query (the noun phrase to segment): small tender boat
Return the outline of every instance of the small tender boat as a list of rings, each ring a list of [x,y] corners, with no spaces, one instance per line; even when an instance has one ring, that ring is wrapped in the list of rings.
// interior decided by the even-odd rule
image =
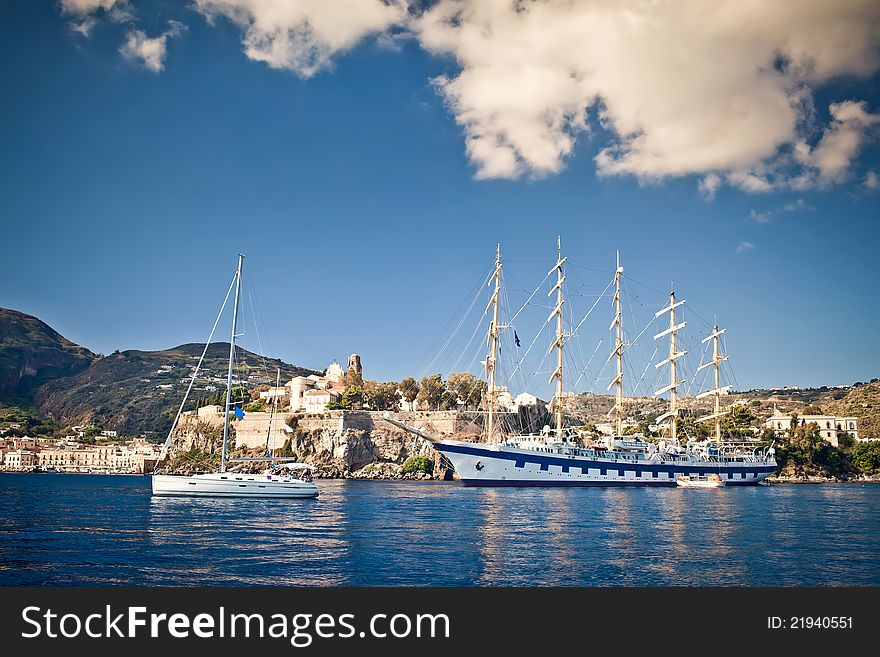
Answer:
[[[708,475],[681,475],[676,478],[676,484],[681,487],[704,488],[714,488],[726,486],[724,480],[717,474],[713,473]]]

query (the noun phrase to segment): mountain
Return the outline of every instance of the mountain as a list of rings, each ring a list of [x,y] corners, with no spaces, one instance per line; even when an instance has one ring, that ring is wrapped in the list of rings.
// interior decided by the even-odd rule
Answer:
[[[169,431],[205,344],[192,343],[162,351],[144,351],[132,350],[111,354],[97,361],[88,369],[74,376],[48,382],[35,391],[34,400],[43,413],[62,423],[93,423],[103,428],[116,430],[127,435],[162,433]],[[282,381],[301,375],[306,377],[316,371],[288,364],[276,359],[266,359],[237,347],[234,381],[250,387],[266,384],[274,384],[279,367]],[[217,391],[225,390],[228,364],[229,343],[218,342],[210,345],[189,401],[188,408],[193,408],[197,399],[215,396]]]
[[[65,338],[38,318],[13,310],[0,308],[0,401],[11,404],[28,402],[34,389],[50,380],[75,375],[85,370],[98,360],[99,356]]]
[[[37,318],[14,310],[0,309],[0,407],[3,417],[15,421],[36,416],[48,417],[63,424],[92,424],[128,435],[165,433],[169,429],[205,344],[192,343],[161,351],[123,351],[102,357],[68,340]],[[251,388],[263,384],[275,384],[277,369],[281,370],[282,382],[295,376],[319,373],[313,370],[262,357],[237,347],[234,380]],[[192,408],[198,399],[213,396],[220,390],[225,390],[230,343],[217,342],[209,346],[197,381],[191,393],[188,408]]]

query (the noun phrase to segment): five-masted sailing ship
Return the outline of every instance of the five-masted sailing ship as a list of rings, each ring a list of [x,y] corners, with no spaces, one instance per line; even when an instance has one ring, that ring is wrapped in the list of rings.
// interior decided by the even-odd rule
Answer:
[[[614,333],[614,348],[608,359],[616,358],[616,375],[607,388],[615,387],[615,403],[609,414],[615,416],[614,435],[584,444],[573,429],[564,426],[563,353],[566,337],[563,328],[565,264],[560,241],[557,237],[557,260],[547,277],[555,273],[555,283],[547,296],[555,297],[555,306],[547,321],[555,319],[556,330],[550,351],[556,351],[556,366],[548,383],[555,383],[555,395],[552,403],[553,427],[546,426],[540,433],[504,436],[496,419],[497,397],[496,371],[500,329],[498,310],[502,268],[500,244],[496,252],[495,269],[488,282],[493,289],[485,314],[491,317],[487,337],[488,352],[485,363],[487,381],[486,404],[486,431],[479,442],[439,438],[386,416],[389,422],[426,439],[451,462],[464,485],[487,486],[675,486],[679,477],[703,478],[716,476],[727,485],[757,485],[777,468],[773,447],[751,449],[722,441],[720,419],[728,412],[721,410],[720,398],[730,387],[720,387],[719,365],[727,358],[719,353],[718,337],[724,332],[716,327],[704,341],[713,340],[713,360],[699,367],[715,366],[715,387],[697,397],[715,396],[714,412],[698,421],[715,420],[715,440],[702,443],[689,440],[683,446],[678,436],[680,409],[678,403],[678,389],[685,382],[678,379],[677,363],[687,352],[679,349],[676,338],[687,322],[677,322],[676,312],[686,301],[677,301],[673,290],[666,305],[654,315],[656,320],[668,314],[668,327],[653,337],[658,340],[668,337],[669,345],[668,356],[655,367],[669,366],[669,384],[654,392],[656,396],[668,395],[668,411],[657,417],[656,423],[667,425],[667,439],[654,444],[637,435],[624,435],[623,357],[625,346],[623,339],[621,305],[621,281],[624,271],[618,256],[614,279],[614,319],[610,328]]]
[[[230,428],[230,414],[234,412],[232,396],[233,367],[234,361],[243,261],[244,256],[239,255],[238,264],[234,278],[214,325],[215,330],[234,284],[235,294],[232,318],[223,437],[220,468],[218,472],[190,475],[152,474],[152,491],[154,495],[191,496],[253,497],[262,498],[317,498],[318,490],[314,483],[291,475],[275,474],[271,468],[259,474],[253,474],[228,471],[227,464],[246,461],[289,461],[284,465],[291,470],[310,468],[307,464],[297,463],[291,458],[230,458],[228,452]],[[162,450],[158,463],[164,461],[173,442],[176,427],[213,336],[213,329],[203,352]]]

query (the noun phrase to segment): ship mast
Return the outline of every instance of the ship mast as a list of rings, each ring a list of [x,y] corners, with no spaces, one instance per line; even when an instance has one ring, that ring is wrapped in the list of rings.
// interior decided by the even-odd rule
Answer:
[[[714,388],[697,396],[697,400],[710,395],[714,396],[714,413],[697,419],[699,422],[713,420],[715,425],[715,442],[720,445],[721,441],[721,418],[730,411],[721,412],[721,395],[726,393],[730,386],[720,386],[720,363],[728,359],[728,355],[721,355],[719,348],[719,338],[727,329],[720,329],[715,323],[712,334],[700,341],[704,344],[711,339],[713,343],[713,357],[711,361],[698,367],[697,372],[709,366],[714,366]]]
[[[669,312],[669,328],[655,335],[655,340],[668,335],[670,339],[669,346],[669,356],[655,365],[655,369],[669,363],[670,369],[670,384],[653,393],[657,396],[670,392],[668,412],[658,417],[655,421],[660,422],[668,418],[670,419],[670,439],[672,444],[678,444],[677,431],[677,419],[678,415],[677,396],[677,388],[685,382],[677,379],[676,366],[677,360],[686,354],[686,351],[677,351],[676,342],[676,332],[685,327],[687,322],[676,324],[675,309],[685,303],[684,299],[676,303],[674,288],[670,294],[668,306],[655,313],[655,318]]]
[[[500,243],[498,243],[496,253],[495,270],[488,284],[494,284],[494,289],[486,309],[485,314],[492,308],[492,320],[489,326],[487,337],[487,346],[489,350],[485,364],[487,379],[487,401],[488,405],[487,426],[488,442],[494,442],[494,417],[496,402],[496,368],[499,332],[498,317],[498,305],[500,288],[501,268]]]
[[[548,317],[548,322],[555,315],[557,319],[556,324],[556,338],[548,353],[557,350],[557,365],[548,382],[552,382],[556,378],[556,391],[555,398],[556,402],[554,411],[555,417],[556,432],[558,437],[562,437],[563,419],[563,384],[562,380],[563,366],[563,306],[564,302],[562,286],[564,281],[563,266],[567,259],[561,256],[561,237],[557,235],[557,249],[558,253],[556,265],[548,273],[548,277],[555,269],[557,276],[557,282],[547,295],[551,296],[555,291],[557,296],[557,303],[555,308]]]
[[[622,356],[624,344],[622,338],[621,292],[620,283],[624,269],[620,265],[619,250],[617,256],[617,266],[614,279],[615,293],[613,300],[615,307],[615,316],[610,329],[614,328],[616,332],[615,348],[611,355],[617,357],[617,374],[614,380],[609,384],[608,389],[616,385],[617,387],[615,410],[616,410],[616,436],[622,436],[623,412],[623,361]]]
[[[237,319],[240,296],[241,284],[241,276],[244,256],[239,254],[238,264],[235,277],[236,290],[234,303],[231,335],[230,342],[230,350],[227,381],[227,388],[223,437],[220,472],[226,472],[228,439],[229,431],[229,413],[231,404],[233,367],[236,334],[237,328]]]

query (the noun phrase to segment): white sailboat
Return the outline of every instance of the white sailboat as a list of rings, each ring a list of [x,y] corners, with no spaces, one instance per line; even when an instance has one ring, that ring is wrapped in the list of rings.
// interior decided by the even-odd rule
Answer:
[[[152,474],[152,494],[157,495],[180,496],[208,496],[274,498],[313,498],[318,496],[318,490],[313,482],[291,475],[274,474],[270,468],[260,474],[249,474],[226,471],[229,463],[249,461],[286,461],[285,467],[293,471],[311,469],[308,464],[296,463],[294,459],[265,457],[267,458],[230,459],[228,455],[229,417],[232,406],[232,380],[243,262],[244,256],[239,255],[236,273],[218,317],[195,371],[159,458],[160,463],[164,460],[172,443],[174,432],[222,313],[234,284],[235,292],[231,333],[223,437],[220,468],[219,472],[189,475]]]
[[[670,384],[654,393],[658,395],[669,393],[669,411],[656,419],[669,422],[670,441],[656,445],[632,436],[623,437],[623,375],[622,358],[624,347],[621,328],[620,285],[623,269],[618,261],[615,273],[615,319],[611,326],[615,331],[615,348],[611,355],[617,358],[617,375],[609,387],[616,386],[616,434],[589,445],[582,445],[574,433],[563,426],[562,350],[566,341],[562,323],[564,268],[567,259],[562,256],[561,245],[557,239],[557,262],[548,275],[556,273],[556,281],[549,294],[557,296],[555,306],[548,319],[556,318],[556,335],[550,351],[557,351],[556,367],[550,379],[556,386],[553,406],[554,426],[536,434],[502,437],[495,427],[496,384],[495,375],[499,333],[498,304],[502,265],[499,246],[496,256],[495,271],[488,283],[494,287],[486,313],[492,309],[487,341],[489,350],[486,360],[487,388],[486,400],[487,430],[480,443],[436,437],[386,415],[386,421],[426,439],[451,462],[465,486],[675,486],[679,477],[704,478],[715,473],[728,485],[755,485],[773,473],[776,467],[772,448],[747,450],[736,448],[709,450],[680,445],[677,434],[677,389],[682,383],[676,377],[676,362],[686,353],[677,350],[676,334],[686,323],[676,323],[675,310],[685,302],[676,300],[673,291],[668,305],[656,313],[657,318],[669,312],[669,327],[656,335],[655,340],[669,335],[669,356],[656,366],[670,365]]]

